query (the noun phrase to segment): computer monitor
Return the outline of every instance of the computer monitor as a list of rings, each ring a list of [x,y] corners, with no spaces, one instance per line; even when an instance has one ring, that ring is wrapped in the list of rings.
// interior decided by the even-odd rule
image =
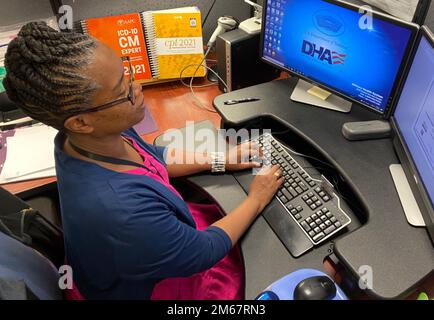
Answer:
[[[327,91],[321,91],[301,80],[291,99],[346,112],[350,111],[353,101],[388,117],[395,101],[396,93],[419,28],[416,24],[408,23],[380,13],[372,12],[369,17],[359,12],[360,7],[355,5],[333,0],[266,0],[263,15],[262,43],[261,54],[263,60]],[[306,91],[313,94],[307,96]]]
[[[409,208],[406,213],[410,217],[419,209],[434,245],[434,37],[427,27],[422,27],[410,69],[402,90],[399,101],[392,117],[392,125],[394,132],[394,145],[402,164],[402,168],[407,181],[400,180],[396,173],[392,172],[404,209]],[[406,181],[409,185],[413,194],[405,194]],[[411,206],[411,201],[416,201],[416,205]]]

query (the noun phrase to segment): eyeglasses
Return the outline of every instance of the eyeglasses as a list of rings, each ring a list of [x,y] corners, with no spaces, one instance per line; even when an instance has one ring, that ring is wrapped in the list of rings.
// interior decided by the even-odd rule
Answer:
[[[130,57],[122,57],[123,62],[127,61],[129,66],[129,89],[127,97],[115,100],[116,101],[109,102],[99,106],[94,107],[87,109],[82,109],[76,112],[72,111],[74,113],[71,117],[79,114],[90,113],[99,111],[110,108],[119,104],[124,103],[128,101],[130,101],[133,106],[135,103],[135,98],[133,90],[134,75],[133,68],[131,62]]]

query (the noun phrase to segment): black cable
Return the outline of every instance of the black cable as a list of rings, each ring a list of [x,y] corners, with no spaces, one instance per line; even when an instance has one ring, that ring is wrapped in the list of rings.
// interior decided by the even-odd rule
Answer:
[[[206,15],[202,24],[202,28],[203,28],[213,8],[216,3],[217,0],[214,0],[211,6]]]

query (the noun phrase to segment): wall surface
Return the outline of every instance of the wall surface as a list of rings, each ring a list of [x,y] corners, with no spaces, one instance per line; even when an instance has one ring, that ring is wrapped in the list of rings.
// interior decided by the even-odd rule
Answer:
[[[54,15],[51,8],[50,2],[47,0],[0,0],[0,27],[3,26],[16,24],[24,21],[28,21],[35,20],[43,18],[47,18]]]
[[[103,16],[114,15],[122,13],[139,12],[141,11],[166,9],[189,6],[196,6],[202,11],[202,19],[204,19],[212,4],[213,0],[162,0],[158,1],[152,0],[131,0],[127,1],[111,0],[63,0],[63,4],[68,4],[72,6],[74,10],[74,20]],[[209,16],[208,20],[204,26],[204,37],[206,42],[217,26],[217,19],[221,16],[226,15],[230,15],[242,20],[250,17],[250,6],[245,4],[243,0],[217,0],[215,5]]]
[[[122,1],[116,0],[63,0],[62,4],[67,4],[72,6],[74,10],[74,20],[127,13],[151,10],[167,9],[188,6],[197,6],[202,11],[202,20],[211,7],[213,0],[127,0]],[[0,0],[0,26],[15,24],[24,21],[29,21],[52,16],[53,14],[49,0]],[[243,0],[217,0],[215,5],[204,27],[204,35],[206,42],[217,26],[217,20],[220,16],[227,15],[233,16],[241,20],[241,21],[250,17],[250,6],[245,4]]]

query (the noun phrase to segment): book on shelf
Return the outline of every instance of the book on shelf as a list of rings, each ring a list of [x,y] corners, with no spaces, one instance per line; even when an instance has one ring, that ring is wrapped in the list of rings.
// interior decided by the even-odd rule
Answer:
[[[183,77],[192,77],[196,71],[196,77],[204,77],[207,71],[202,67],[197,70],[197,65],[203,62],[204,58],[201,19],[201,14],[198,8],[194,7],[183,8],[135,13],[106,17],[86,19],[78,22],[77,26],[79,30],[92,36],[109,46],[121,57],[129,56],[133,67],[135,80],[143,84],[179,79],[183,70]],[[128,75],[129,69],[125,63],[125,71]]]

